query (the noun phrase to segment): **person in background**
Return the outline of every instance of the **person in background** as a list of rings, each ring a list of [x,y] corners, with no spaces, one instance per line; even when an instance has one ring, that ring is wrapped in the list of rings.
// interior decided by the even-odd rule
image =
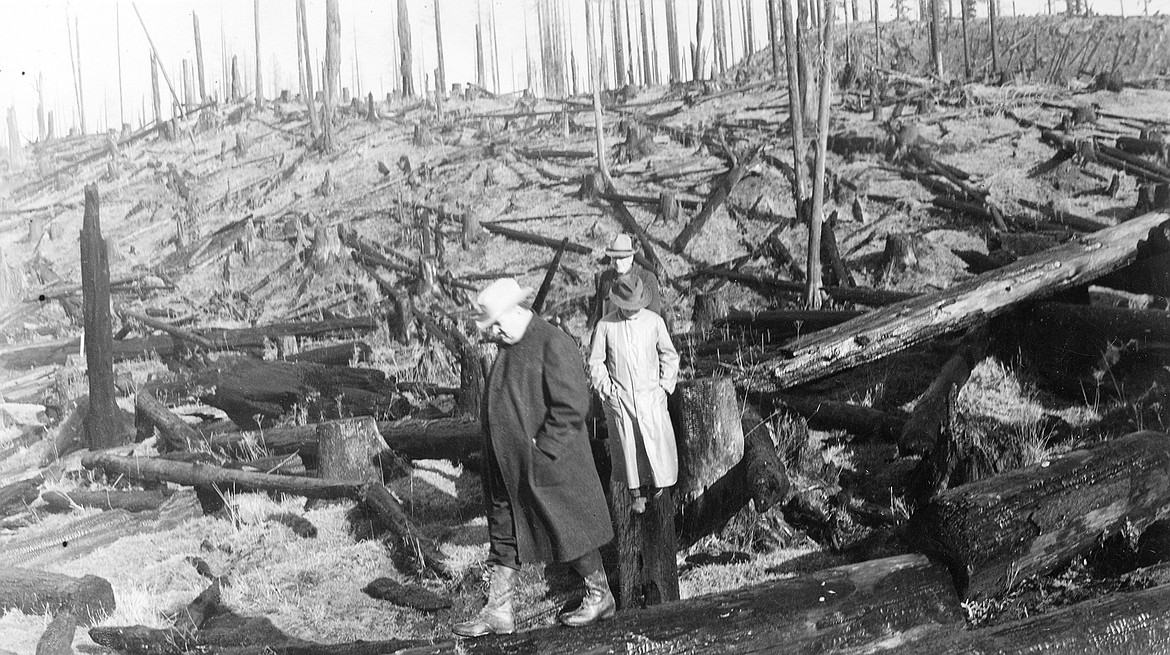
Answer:
[[[646,309],[651,295],[640,277],[626,276],[618,279],[610,293],[610,301],[617,308],[603,317],[594,330],[588,364],[592,384],[601,397],[611,438],[620,439],[622,458],[620,464],[615,457],[614,474],[621,475],[633,495],[632,512],[645,513],[648,492],[656,494],[677,483],[678,457],[674,431],[668,411],[667,396],[675,390],[680,360],[662,317]]]
[[[599,275],[596,292],[590,310],[589,327],[594,326],[606,315],[615,309],[610,300],[610,292],[619,279],[633,277],[641,279],[648,295],[647,310],[662,315],[662,304],[659,280],[656,274],[635,263],[634,258],[636,251],[632,238],[626,234],[618,234],[605,251],[610,266]]]
[[[511,278],[495,281],[476,297],[481,314],[476,324],[503,343],[487,380],[482,412],[484,466],[483,481],[490,542],[488,562],[491,568],[487,603],[475,618],[453,626],[453,633],[467,637],[513,633],[513,581],[522,564],[541,562],[568,562],[585,580],[586,593],[578,609],[559,616],[563,624],[580,627],[613,616],[616,608],[598,549],[613,538],[612,523],[586,433],[585,417],[589,401],[589,389],[578,347],[572,338],[520,304],[532,292]]]

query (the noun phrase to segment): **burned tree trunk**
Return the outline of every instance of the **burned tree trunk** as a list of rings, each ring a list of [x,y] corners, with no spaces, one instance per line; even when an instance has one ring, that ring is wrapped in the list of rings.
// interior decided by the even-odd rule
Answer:
[[[744,456],[744,434],[734,385],[730,378],[701,378],[680,383],[672,399],[672,411],[678,445],[679,477],[675,490],[683,523],[682,531],[689,531],[687,524],[706,513],[706,491],[721,480]]]
[[[1005,591],[1015,580],[1049,571],[1092,547],[1100,539],[1130,524],[1140,530],[1166,514],[1168,506],[1165,491],[1170,483],[1170,436],[1157,432],[1138,432],[1086,450],[1078,450],[1036,465],[945,491],[911,516],[911,532],[922,551],[940,558],[950,566],[963,596],[985,597]]]
[[[135,406],[135,422],[139,432],[139,441],[150,437],[143,431],[157,428],[160,436],[159,451],[164,452],[171,450],[188,450],[195,444],[202,441],[197,431],[168,409],[146,391],[141,391],[136,395]]]
[[[899,453],[904,456],[910,454],[926,455],[935,447],[948,415],[948,400],[953,393],[958,393],[966,383],[973,369],[983,357],[986,349],[986,331],[976,328],[947,362],[918,401],[899,438]]]
[[[433,541],[422,535],[398,500],[386,487],[379,483],[366,486],[361,499],[366,508],[379,518],[386,528],[395,533],[400,541],[400,547],[418,560],[419,565],[442,576],[450,574],[444,559]]]
[[[704,334],[710,330],[728,315],[728,306],[726,294],[718,290],[714,290],[709,292],[696,294],[692,314],[693,330]]]
[[[72,491],[65,493],[58,491],[47,491],[40,495],[48,506],[58,511],[67,511],[75,507],[94,507],[106,510],[121,509],[131,512],[152,511],[158,509],[172,494],[164,491],[118,490],[106,490],[104,491]]]
[[[260,45],[260,0],[254,0],[254,25],[255,47],[255,96],[254,101],[257,109],[261,109],[263,105],[262,64],[261,48]]]
[[[402,88],[403,97],[413,97],[415,93],[413,79],[411,33],[406,0],[397,0],[397,11],[398,21],[397,30],[400,54],[400,69]]]
[[[495,347],[485,343],[468,343],[461,345],[460,354],[460,390],[457,398],[455,414],[477,420],[480,416],[482,399],[486,384],[487,375],[490,369],[491,352]]]
[[[106,240],[102,237],[99,210],[99,197],[96,185],[90,184],[85,187],[85,208],[81,241],[81,261],[83,280],[83,302],[87,374],[89,382],[90,411],[86,414],[85,425],[86,441],[91,449],[107,448],[124,443],[116,422],[119,412],[115,400],[113,366],[109,268]]]
[[[1170,213],[1152,213],[1015,262],[944,290],[895,303],[843,324],[798,339],[787,345],[790,354],[766,363],[780,387],[789,387],[875,360],[931,338],[969,326],[980,320],[1002,313],[1015,304],[1043,294],[1048,294],[1096,279],[1136,259],[1139,242],[1170,220]]]
[[[340,62],[340,21],[337,0],[326,0],[326,50],[324,66],[324,77],[322,81],[324,94],[324,107],[321,120],[322,134],[322,147],[325,152],[332,152],[335,146],[334,137],[337,101],[336,97]]]
[[[669,71],[670,75],[669,80],[670,84],[676,84],[681,81],[681,69],[680,54],[678,40],[678,30],[676,12],[677,11],[675,3],[671,2],[666,2],[666,18],[667,40]]]
[[[102,620],[112,612],[116,606],[112,587],[108,581],[100,577],[89,575],[78,578],[43,571],[0,566],[0,615],[7,609],[15,608],[26,614],[55,614],[65,611],[73,613],[83,625],[92,625]]]

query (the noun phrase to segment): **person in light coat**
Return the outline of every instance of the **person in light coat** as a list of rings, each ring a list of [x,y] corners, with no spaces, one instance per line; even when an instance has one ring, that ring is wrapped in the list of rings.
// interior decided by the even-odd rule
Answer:
[[[675,390],[680,360],[662,317],[646,309],[650,295],[641,278],[630,276],[618,280],[610,293],[610,300],[616,309],[602,318],[595,328],[588,364],[592,384],[602,399],[611,437],[617,436],[621,444],[622,466],[615,465],[615,473],[621,475],[634,496],[632,508],[635,513],[645,512],[648,486],[654,488],[654,494],[677,483],[678,459],[675,437],[667,406],[667,396]]]

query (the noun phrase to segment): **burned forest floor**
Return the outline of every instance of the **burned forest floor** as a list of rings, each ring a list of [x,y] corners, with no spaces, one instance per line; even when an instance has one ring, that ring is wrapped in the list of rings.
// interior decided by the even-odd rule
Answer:
[[[937,84],[916,72],[884,72],[882,120],[874,121],[867,82],[837,87],[833,97],[824,212],[844,269],[826,269],[829,286],[873,292],[859,301],[828,292],[822,315],[799,316],[809,231],[795,209],[787,89],[759,56],[719,81],[621,90],[605,97],[605,134],[613,187],[607,190],[596,169],[592,105],[587,96],[553,101],[512,94],[431,101],[357,99],[338,110],[332,152],[313,142],[303,102],[221,103],[159,129],[58,139],[30,146],[27,166],[0,174],[0,526],[0,565],[109,580],[117,607],[95,625],[166,628],[213,580],[222,576],[222,605],[238,615],[269,620],[261,629],[315,642],[447,638],[450,624],[473,615],[482,600],[487,539],[476,453],[406,458],[387,470],[387,484],[422,534],[435,542],[451,569],[448,578],[420,574],[402,562],[383,535],[361,529],[352,500],[309,501],[294,495],[225,492],[216,503],[177,483],[147,486],[165,499],[141,511],[83,506],[69,494],[144,489],[135,479],[99,475],[82,464],[87,386],[79,246],[87,185],[96,185],[112,290],[116,399],[126,443],[112,452],[146,458],[177,449],[135,417],[139,394],[150,394],[201,435],[277,429],[366,414],[383,421],[443,419],[464,411],[459,343],[475,343],[473,296],[494,278],[511,276],[536,289],[561,248],[542,312],[587,346],[589,309],[605,246],[633,220],[660,261],[665,316],[683,360],[683,377],[728,376],[738,383],[744,431],[767,433],[793,486],[766,511],[749,502],[681,544],[677,557],[683,599],[909,551],[908,517],[925,502],[924,457],[898,445],[902,428],[970,331],[935,335],[885,357],[792,387],[776,389],[768,368],[793,340],[901,299],[941,292],[985,273],[1170,205],[1167,182],[1150,182],[1169,164],[1170,95],[1155,63],[1142,81],[1111,90],[1094,75]],[[949,477],[931,478],[935,492],[1026,467],[1138,430],[1170,431],[1170,347],[1158,337],[1135,339],[1036,321],[1032,302],[1023,302],[981,324],[987,341],[947,404],[947,425],[963,434]],[[1009,591],[964,604],[969,627],[996,625],[1083,600],[1164,582],[1161,571],[1133,572],[1170,556],[1158,539],[1134,529],[1110,535],[1045,575],[1018,580]],[[1168,310],[1165,258],[1159,275],[1136,280],[1123,271],[1057,294],[1056,300]],[[579,582],[561,566],[525,567],[516,610],[523,628],[550,625]],[[190,443],[187,460],[311,476],[314,463],[254,448],[234,455]],[[52,616],[12,609],[0,617],[0,652],[33,653]],[[447,601],[427,610],[394,605],[362,591],[376,577],[414,583]],[[1151,167],[1122,170],[1100,153],[1131,138]],[[851,428],[824,414],[843,405],[872,411]],[[115,652],[79,628],[72,645],[79,653]],[[680,245],[678,235],[708,204],[715,209],[693,238]],[[231,346],[210,349],[175,333],[176,328]],[[239,400],[250,389],[271,386],[282,393]]]

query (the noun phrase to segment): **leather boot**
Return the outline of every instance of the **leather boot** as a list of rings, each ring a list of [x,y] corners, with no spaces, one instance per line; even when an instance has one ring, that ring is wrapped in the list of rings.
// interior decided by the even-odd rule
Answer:
[[[474,619],[456,624],[451,628],[454,634],[464,637],[478,637],[490,634],[511,634],[515,632],[512,601],[514,596],[513,583],[516,570],[497,564],[492,567],[490,577],[487,602]]]
[[[564,625],[574,627],[586,626],[595,622],[612,618],[616,612],[616,602],[610,590],[605,572],[603,567],[597,566],[593,572],[586,574],[584,578],[586,593],[578,609],[574,611],[561,614],[559,618]]]

